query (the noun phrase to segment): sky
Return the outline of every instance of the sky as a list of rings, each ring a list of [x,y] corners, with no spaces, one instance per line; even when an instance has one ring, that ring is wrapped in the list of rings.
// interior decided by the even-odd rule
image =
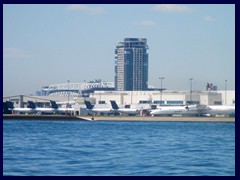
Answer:
[[[211,83],[217,86],[219,90],[224,90],[227,79],[227,90],[235,90],[235,4],[229,4],[125,4],[119,5],[111,4],[37,4],[3,4],[3,96],[25,95],[34,94],[44,86],[59,83],[67,83],[68,79],[71,83],[79,83],[96,79],[101,79],[105,81],[114,81],[114,51],[117,44],[125,38],[147,38],[149,61],[149,86],[160,87],[160,77],[165,77],[161,85],[168,90],[180,90],[187,91],[190,87],[190,78],[192,78],[192,90],[205,90],[206,84]]]

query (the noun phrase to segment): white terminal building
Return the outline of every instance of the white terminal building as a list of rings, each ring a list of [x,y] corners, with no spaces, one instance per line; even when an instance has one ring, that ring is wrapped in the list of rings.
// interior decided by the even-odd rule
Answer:
[[[161,91],[96,91],[90,94],[89,98],[93,99],[95,104],[109,104],[110,100],[114,100],[120,105],[124,105],[131,104],[129,105],[151,104],[174,105],[196,104],[207,105],[231,105],[235,104],[235,90],[231,91],[229,90],[227,91],[193,91],[190,95],[190,91],[163,91],[161,94]]]
[[[204,91],[192,91],[192,93],[189,91],[175,91],[160,89],[153,89],[146,91],[115,91],[114,82],[106,82],[99,79],[93,81],[81,83],[67,83],[55,84],[43,87],[41,91],[37,92],[43,97],[47,97],[47,99],[51,99],[57,100],[59,96],[59,101],[61,101],[65,98],[67,100],[69,95],[70,100],[82,104],[86,98],[94,104],[110,104],[110,100],[114,100],[120,105],[131,105],[150,104],[173,105],[197,104],[206,105],[231,105],[235,104],[235,90],[227,90],[217,91],[217,87],[213,88],[208,88]]]
[[[213,89],[207,89],[204,91],[192,91],[192,93],[189,91],[175,91],[160,89],[152,88],[147,91],[115,91],[114,82],[108,82],[102,81],[99,79],[97,80],[88,82],[80,83],[69,83],[54,84],[47,86],[43,87],[37,94],[38,96],[47,97],[47,99],[59,99],[60,100],[70,98],[71,100],[75,100],[79,102],[83,102],[83,99],[89,98],[94,104],[109,104],[109,100],[115,100],[118,104],[122,105],[129,104],[151,104],[174,105],[182,105],[192,103],[192,104],[213,105],[231,105],[235,104],[235,90],[227,90],[217,91],[217,88]]]
[[[89,100],[97,107],[110,107],[110,100],[115,100],[117,104],[121,107],[127,105],[131,105],[131,108],[138,108],[145,107],[147,108],[151,105],[183,105],[193,103],[191,104],[210,105],[235,105],[235,90],[221,90],[219,91],[215,90],[195,91],[195,90],[190,93],[190,91],[173,91],[161,89],[153,89],[146,91],[114,91],[114,82],[106,82],[99,80],[94,81],[81,83],[69,83],[55,84],[43,87],[42,91],[39,91],[37,96],[28,95],[30,96],[25,95],[6,97],[3,98],[3,102],[8,101],[12,101],[15,107],[26,107],[29,100],[34,102],[37,106],[42,107],[46,107],[50,106],[50,100],[54,100],[61,106],[66,106],[66,103],[70,103],[76,111],[80,111],[80,108],[85,108],[84,100]]]

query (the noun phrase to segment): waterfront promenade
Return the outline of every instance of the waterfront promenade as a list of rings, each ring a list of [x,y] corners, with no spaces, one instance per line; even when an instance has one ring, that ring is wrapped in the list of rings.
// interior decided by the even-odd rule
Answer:
[[[184,122],[195,122],[193,121],[200,122],[235,122],[235,117],[181,117],[157,116],[152,117],[150,116],[93,116],[95,117],[87,116],[75,116],[55,115],[16,115],[11,114],[9,115],[3,115],[3,120],[90,120],[93,118],[94,121],[163,121]]]

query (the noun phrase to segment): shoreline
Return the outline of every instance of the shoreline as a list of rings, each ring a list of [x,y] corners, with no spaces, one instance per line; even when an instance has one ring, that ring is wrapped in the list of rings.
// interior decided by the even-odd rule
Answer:
[[[83,120],[79,117],[75,116],[57,115],[28,115],[12,114],[4,114],[3,116],[3,120]]]
[[[153,116],[155,117],[149,116],[95,116],[93,117],[94,119],[92,120],[91,116],[76,116],[56,115],[26,115],[8,114],[4,114],[3,116],[3,120],[54,120],[71,121],[155,121],[170,122],[168,121],[175,122],[234,122],[235,124],[235,117],[197,117],[181,116],[177,117],[173,116],[174,117],[164,116]]]
[[[166,116],[168,117],[160,116],[153,116],[155,117],[147,116],[138,116],[134,117],[129,116],[109,117],[96,117],[98,116],[94,117],[94,120],[99,121],[153,121],[170,122],[234,122],[235,124],[235,117],[197,117],[172,117]]]

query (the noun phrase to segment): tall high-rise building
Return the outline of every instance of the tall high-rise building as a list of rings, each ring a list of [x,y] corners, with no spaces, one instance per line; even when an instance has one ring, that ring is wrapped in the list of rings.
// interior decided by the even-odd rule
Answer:
[[[145,38],[125,38],[123,42],[119,42],[115,50],[115,86],[116,90],[120,91],[135,90],[135,91],[142,90],[147,90],[148,88],[148,55],[147,50],[148,48],[147,43],[147,39]]]

